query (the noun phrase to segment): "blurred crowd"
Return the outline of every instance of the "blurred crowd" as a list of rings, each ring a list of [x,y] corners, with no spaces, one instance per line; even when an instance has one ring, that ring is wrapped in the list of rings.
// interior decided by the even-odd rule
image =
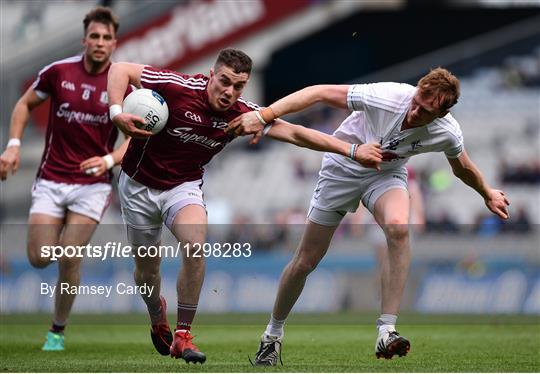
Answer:
[[[239,215],[235,217],[232,224],[227,226],[226,242],[249,243],[258,251],[278,250],[291,252],[295,250],[299,242],[304,226],[305,213],[303,208],[294,208],[276,213],[274,222],[267,224],[251,224],[247,217]],[[507,222],[487,213],[479,213],[474,224],[470,225],[459,224],[444,212],[438,217],[426,218],[425,225],[411,225],[411,230],[416,235],[447,234],[467,235],[486,238],[499,235],[516,234],[527,234],[533,232],[534,228],[530,220],[525,207],[520,207],[514,215]],[[356,223],[350,218],[346,218],[335,235],[341,239],[350,240],[361,240],[366,239],[370,240],[369,234],[375,227],[376,223]]]
[[[38,39],[46,29],[46,18],[47,12],[51,11],[51,7],[49,2],[45,0],[37,0],[25,1],[24,3],[14,0],[6,0],[10,6],[15,5],[20,6],[22,9],[15,27],[11,30],[12,32],[13,39],[18,42],[29,42],[27,41]],[[116,0],[97,0],[94,2],[89,3],[88,1],[80,0],[57,0],[55,5],[63,5],[68,6],[79,3],[84,6],[90,7],[95,5],[99,5],[111,7],[115,4]]]
[[[501,68],[501,75],[505,88],[511,88],[540,86],[540,46],[535,52],[535,54],[530,56],[513,56],[507,59]]]
[[[511,164],[505,161],[501,162],[499,169],[501,182],[505,184],[523,184],[536,185],[540,184],[540,160],[536,159],[533,159],[526,162]]]

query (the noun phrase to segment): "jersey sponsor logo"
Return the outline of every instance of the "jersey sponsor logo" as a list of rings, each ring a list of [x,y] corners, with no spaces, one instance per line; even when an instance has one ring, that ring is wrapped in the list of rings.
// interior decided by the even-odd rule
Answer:
[[[74,83],[67,81],[65,81],[65,80],[61,82],[61,87],[65,89],[70,91],[74,91],[76,90],[75,85]]]
[[[178,127],[173,129],[167,129],[167,133],[172,136],[177,138],[184,143],[188,143],[188,142],[197,144],[205,147],[211,149],[215,148],[221,145],[222,143],[203,135],[200,135],[190,132],[194,129],[190,127]]]
[[[69,109],[70,103],[62,103],[59,107],[56,113],[57,117],[65,119],[67,123],[76,122],[82,124],[88,124],[92,125],[107,124],[109,120],[107,112],[101,114],[97,114],[81,112],[72,110]]]
[[[188,112],[185,112],[185,117],[186,117],[196,122],[197,122],[201,123],[202,121],[201,116],[194,113],[190,111],[186,111]]]

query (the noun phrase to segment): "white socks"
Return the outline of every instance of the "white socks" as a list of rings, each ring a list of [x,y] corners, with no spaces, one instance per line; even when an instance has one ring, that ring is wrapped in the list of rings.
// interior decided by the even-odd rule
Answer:
[[[379,318],[376,323],[380,335],[387,332],[395,331],[395,327],[397,320],[397,315],[387,314],[381,314]],[[282,337],[284,333],[284,328],[285,320],[276,320],[272,315],[264,333],[272,336]]]
[[[284,333],[283,328],[285,322],[285,318],[284,320],[278,320],[273,317],[273,315],[271,315],[271,317],[265,331],[265,334],[279,337],[282,337]]]
[[[379,335],[384,334],[382,333],[388,332],[395,331],[395,327],[397,320],[397,315],[387,314],[381,314],[379,318],[376,322],[377,327],[379,331]]]

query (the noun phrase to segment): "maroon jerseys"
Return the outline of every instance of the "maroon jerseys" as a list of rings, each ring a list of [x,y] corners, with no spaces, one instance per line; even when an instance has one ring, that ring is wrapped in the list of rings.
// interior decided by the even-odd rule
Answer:
[[[37,177],[61,183],[78,184],[90,184],[100,182],[110,182],[112,175],[111,171],[99,177],[86,174],[80,170],[80,163],[88,158],[96,156],[103,156],[113,151],[114,145],[118,135],[118,130],[109,119],[107,93],[106,89],[108,68],[102,73],[95,75],[89,73],[85,70],[82,56],[74,56],[51,64],[42,69],[32,87],[38,96],[43,99],[50,96],[51,100],[45,147]]]
[[[167,70],[160,70],[145,66],[141,78],[142,86],[155,91],[162,95],[169,107],[169,118],[164,128],[157,134],[145,139],[132,139],[122,162],[122,169],[132,178],[148,187],[163,190],[169,190],[185,182],[202,179],[205,165],[234,138],[224,132],[228,122],[241,114],[258,108],[258,106],[240,99],[227,112],[215,112],[210,108],[207,92],[208,77],[201,75],[190,76]]]

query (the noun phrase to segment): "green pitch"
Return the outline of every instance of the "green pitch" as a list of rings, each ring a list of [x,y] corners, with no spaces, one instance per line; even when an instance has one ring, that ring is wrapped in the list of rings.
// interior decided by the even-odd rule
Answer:
[[[0,316],[0,369],[5,372],[265,372],[540,372],[540,317],[508,316],[487,317],[477,316],[434,316],[404,315],[400,317],[399,331],[411,341],[411,351],[407,357],[388,360],[376,360],[373,350],[376,331],[372,323],[377,313],[359,314],[348,313],[332,315],[295,315],[288,321],[282,355],[284,366],[273,368],[252,368],[246,357],[253,356],[258,347],[259,337],[266,323],[267,315],[237,315],[199,316],[193,332],[196,336],[194,341],[209,358],[204,365],[187,365],[183,361],[161,356],[153,349],[145,316],[131,315],[74,316],[66,332],[66,352],[44,352],[40,350],[48,325],[48,315],[32,315]]]

